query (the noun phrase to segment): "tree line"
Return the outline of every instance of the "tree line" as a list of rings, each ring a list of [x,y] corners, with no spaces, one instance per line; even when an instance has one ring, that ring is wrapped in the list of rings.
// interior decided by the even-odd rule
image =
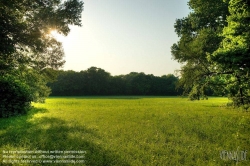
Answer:
[[[95,67],[91,67],[84,71],[77,72],[72,70],[66,71],[62,70],[58,72],[58,76],[55,82],[48,83],[48,85],[51,89],[51,96],[73,96],[96,95],[155,95],[174,96],[179,95],[183,92],[176,90],[176,84],[179,78],[172,74],[164,75],[160,77],[149,74],[134,72],[124,75],[115,76],[111,76],[111,74],[100,68]]]

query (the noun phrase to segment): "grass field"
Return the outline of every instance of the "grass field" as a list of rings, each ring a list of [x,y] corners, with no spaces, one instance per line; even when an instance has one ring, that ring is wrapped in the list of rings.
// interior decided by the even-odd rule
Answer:
[[[0,119],[0,166],[11,151],[36,151],[40,150],[45,151],[55,151],[49,153],[60,153],[60,151],[82,151],[86,152],[84,159],[85,165],[95,166],[110,165],[129,165],[133,166],[148,165],[152,166],[179,165],[250,165],[250,152],[245,154],[247,161],[222,160],[220,157],[221,151],[242,151],[246,150],[250,151],[250,113],[235,109],[224,107],[229,100],[225,98],[209,98],[209,100],[193,101],[189,101],[185,98],[147,97],[72,97],[68,98],[64,97],[52,98],[47,99],[45,104],[32,104],[35,106],[28,115],[6,119]],[[63,165],[73,165],[68,163]]]

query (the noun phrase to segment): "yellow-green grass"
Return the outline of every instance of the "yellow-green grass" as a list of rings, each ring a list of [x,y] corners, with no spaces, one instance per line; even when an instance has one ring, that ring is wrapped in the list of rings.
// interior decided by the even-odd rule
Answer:
[[[233,151],[250,150],[250,114],[242,110],[224,107],[229,100],[226,98],[209,98],[209,100],[193,101],[189,101],[185,98],[149,97],[132,96],[130,97],[62,97],[48,98],[45,104],[33,104],[34,107],[28,115],[6,119],[0,119],[0,166],[3,159],[1,152],[11,150],[40,150],[49,151],[59,150],[63,151],[68,150],[77,150],[86,151],[85,164],[93,166],[104,165],[130,165],[134,166],[147,165],[161,165],[159,166],[172,165],[250,165],[250,151],[247,155],[247,161],[243,161],[221,160],[220,155],[221,150]]]

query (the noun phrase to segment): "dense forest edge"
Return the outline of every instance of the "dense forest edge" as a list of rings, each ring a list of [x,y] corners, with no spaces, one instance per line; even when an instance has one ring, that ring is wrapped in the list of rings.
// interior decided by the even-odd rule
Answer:
[[[112,76],[109,72],[107,72],[103,69],[95,67],[91,67],[86,70],[78,72],[71,70],[66,71],[62,70],[58,71],[58,75],[56,80],[47,84],[51,89],[51,93],[50,96],[85,96],[100,95],[104,96],[111,95],[142,95],[165,96],[175,96],[183,94],[181,89],[176,89],[176,84],[179,78],[171,74],[160,76],[155,76],[152,74],[146,74],[142,72],[131,72],[125,75]]]

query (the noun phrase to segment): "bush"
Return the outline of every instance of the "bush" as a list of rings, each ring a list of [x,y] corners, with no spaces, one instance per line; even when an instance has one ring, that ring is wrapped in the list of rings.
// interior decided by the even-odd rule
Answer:
[[[248,109],[250,106],[250,98],[249,94],[246,93],[241,96],[239,93],[233,96],[232,94],[229,98],[233,101],[233,106],[236,107],[240,107],[246,109],[244,110],[248,110]]]
[[[15,79],[15,77],[9,76],[3,76],[5,77],[0,77],[0,118],[2,118],[19,115],[27,113],[31,103],[31,97],[29,92],[29,88],[23,83]]]

